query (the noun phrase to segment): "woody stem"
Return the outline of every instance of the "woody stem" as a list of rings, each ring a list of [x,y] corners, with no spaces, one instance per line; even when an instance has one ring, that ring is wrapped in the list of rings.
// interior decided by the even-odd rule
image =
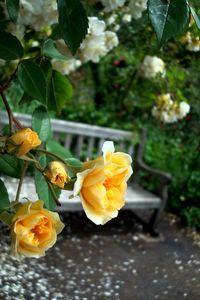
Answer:
[[[5,96],[2,90],[1,93],[0,93],[6,109],[7,111],[8,116],[9,120],[9,132],[12,133],[12,112]]]
[[[20,180],[18,186],[16,197],[15,201],[18,202],[19,200],[19,198],[20,194],[23,181],[28,165],[28,163],[29,162],[25,161],[23,166],[21,175]]]
[[[13,121],[18,129],[22,129],[23,127],[22,125],[13,114],[8,102],[3,92],[3,91],[0,90],[0,94],[2,98],[4,104],[7,111],[8,116],[9,120],[9,130],[11,134],[12,132],[12,123]]]
[[[51,184],[48,180],[49,179],[46,179],[47,178],[43,175],[44,176],[47,183],[51,193],[55,201],[58,206],[61,206],[61,204],[58,199],[58,197],[57,197],[53,188]]]
[[[46,150],[42,149],[35,149],[35,151],[39,152],[44,153],[57,159],[63,163],[63,164],[67,165],[67,163],[64,159],[59,156],[58,155]]]

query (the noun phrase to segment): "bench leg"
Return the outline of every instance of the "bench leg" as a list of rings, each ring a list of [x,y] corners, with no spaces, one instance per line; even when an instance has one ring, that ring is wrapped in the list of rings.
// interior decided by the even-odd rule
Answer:
[[[159,234],[155,229],[155,224],[157,220],[160,210],[159,209],[155,209],[152,214],[150,218],[149,222],[144,221],[142,218],[132,211],[132,215],[133,213],[135,220],[136,218],[136,221],[143,225],[143,228],[144,232],[148,233],[153,237],[158,237],[159,235]]]
[[[155,225],[160,211],[159,209],[155,209],[153,212],[149,221],[144,227],[144,230],[149,233],[151,233],[149,234],[153,237],[158,237],[159,235],[159,234],[155,228]]]

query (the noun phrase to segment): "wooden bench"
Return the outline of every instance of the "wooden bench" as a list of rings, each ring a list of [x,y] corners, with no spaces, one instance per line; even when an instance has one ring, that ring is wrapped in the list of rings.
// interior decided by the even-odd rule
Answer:
[[[152,236],[156,234],[154,228],[156,220],[165,207],[168,195],[168,186],[171,180],[170,174],[157,170],[153,169],[145,164],[142,159],[144,151],[146,136],[146,130],[142,131],[138,148],[134,154],[134,142],[135,135],[131,132],[80,123],[70,122],[56,119],[52,119],[51,122],[54,139],[62,143],[77,158],[83,159],[96,157],[101,154],[102,146],[105,140],[110,140],[114,141],[116,150],[125,152],[131,155],[134,161],[134,173],[129,183],[127,192],[125,198],[126,202],[124,209],[136,210],[147,209],[152,211],[149,221],[145,221],[134,212],[133,213],[136,219],[144,226],[144,230],[149,232]],[[152,177],[159,182],[159,197],[149,192],[142,188],[139,182],[139,177],[140,171],[145,171]],[[66,211],[73,211],[82,210],[82,206],[79,197],[72,200],[66,200],[71,193],[63,190],[59,199],[62,205],[58,210]],[[26,178],[24,186],[21,193],[22,197],[26,197],[32,199],[37,197],[35,190],[34,183],[32,178]],[[11,194],[17,190],[18,180],[6,177],[4,177],[5,184],[7,185],[8,189]],[[25,127],[31,127],[31,116],[17,113],[15,115]],[[3,125],[8,124],[7,114],[4,112],[0,112],[0,124]]]

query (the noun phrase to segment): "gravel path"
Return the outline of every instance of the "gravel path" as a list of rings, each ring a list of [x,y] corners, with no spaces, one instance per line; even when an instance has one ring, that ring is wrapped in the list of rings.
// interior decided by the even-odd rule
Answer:
[[[187,237],[176,225],[172,225],[166,218],[159,223],[159,228],[162,233],[161,238],[154,240],[142,234],[140,226],[136,225],[130,212],[123,211],[118,219],[112,221],[103,227],[96,226],[86,219],[83,213],[65,213],[63,216],[66,226],[55,247],[50,250],[44,258],[38,259],[24,259],[21,263],[9,256],[9,237],[5,229],[0,241],[0,300],[7,300],[48,300],[110,300],[151,300],[155,299],[164,300],[200,300],[200,248],[194,244],[192,239]]]

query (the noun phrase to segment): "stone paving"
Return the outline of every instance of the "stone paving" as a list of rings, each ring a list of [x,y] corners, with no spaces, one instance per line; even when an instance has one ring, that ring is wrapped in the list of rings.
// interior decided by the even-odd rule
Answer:
[[[39,259],[25,259],[20,262],[10,257],[9,252],[9,237],[5,229],[0,241],[0,300],[47,300],[131,300],[151,300],[155,299],[164,300],[200,300],[200,248],[175,225],[172,225],[166,217],[159,223],[159,229],[162,234],[159,239],[152,239],[142,234],[141,227],[136,224],[130,211],[123,211],[117,219],[110,222],[103,227],[94,225],[85,217],[84,213],[64,213],[63,218],[66,226],[55,247],[48,251],[46,257]]]

